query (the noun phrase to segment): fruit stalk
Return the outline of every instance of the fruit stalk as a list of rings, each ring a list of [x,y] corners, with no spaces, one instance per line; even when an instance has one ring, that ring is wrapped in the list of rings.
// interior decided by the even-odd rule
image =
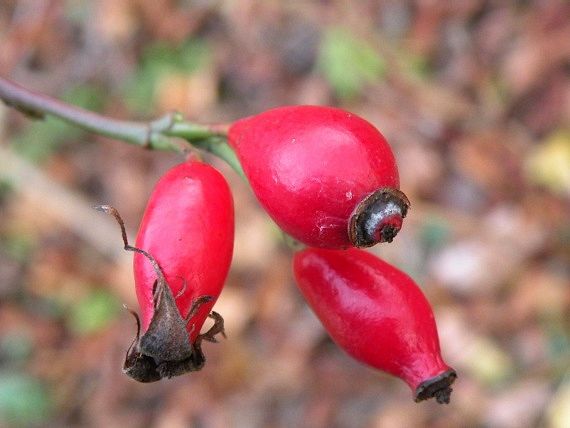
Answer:
[[[111,118],[68,104],[56,99],[33,91],[0,76],[0,98],[5,104],[14,108],[34,119],[42,119],[46,116],[54,116],[70,124],[91,132],[154,150],[159,150],[183,152],[189,148],[185,145],[179,143],[178,138],[183,139],[196,147],[207,151],[224,160],[239,174],[243,176],[243,172],[233,151],[228,147],[226,139],[227,125],[219,124],[205,125],[186,120],[180,113],[175,112],[169,113],[157,119],[147,122],[124,121]]]

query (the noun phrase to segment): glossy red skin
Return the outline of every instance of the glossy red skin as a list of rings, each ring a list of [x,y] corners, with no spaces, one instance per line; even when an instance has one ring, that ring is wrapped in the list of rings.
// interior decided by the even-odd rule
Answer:
[[[150,253],[158,262],[163,271],[174,296],[178,294],[186,280],[186,292],[175,301],[182,316],[186,316],[194,299],[204,295],[210,295],[214,297],[212,301],[203,305],[187,326],[192,343],[195,339],[221,291],[229,269],[233,253],[234,221],[233,199],[227,183],[223,176],[211,166],[197,161],[189,161],[171,168],[156,184],[147,205],[137,237],[136,246]],[[141,310],[143,333],[147,330],[154,312],[152,290],[156,275],[149,261],[139,253],[134,255],[134,273],[137,296]]]
[[[292,106],[278,108],[234,122],[229,132],[229,142],[236,152],[251,186],[262,206],[283,230],[298,240],[310,246],[326,248],[346,248],[352,245],[348,235],[348,221],[357,204],[369,194],[380,188],[386,187],[399,188],[399,178],[394,156],[386,140],[373,125],[356,115],[340,109],[321,106]]]
[[[297,283],[304,296],[335,342],[354,358],[373,367],[400,377],[415,391],[421,383],[451,369],[444,362],[441,356],[437,331],[431,307],[422,292],[409,276],[366,251],[355,249],[336,251],[310,248],[296,254],[294,260],[294,271]]]

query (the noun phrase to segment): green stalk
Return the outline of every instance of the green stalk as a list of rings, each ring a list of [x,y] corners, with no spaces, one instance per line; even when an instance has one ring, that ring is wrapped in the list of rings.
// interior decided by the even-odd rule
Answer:
[[[183,147],[177,142],[178,138],[184,139],[195,147],[211,153],[227,162],[239,175],[245,178],[242,168],[235,154],[227,143],[227,131],[228,125],[206,125],[188,121],[178,112],[171,113],[150,122],[123,121],[107,117],[63,102],[54,98],[29,90],[10,80],[0,77],[0,99],[10,106],[35,119],[41,119],[48,115],[58,118],[70,124],[94,133],[150,149],[183,152]]]

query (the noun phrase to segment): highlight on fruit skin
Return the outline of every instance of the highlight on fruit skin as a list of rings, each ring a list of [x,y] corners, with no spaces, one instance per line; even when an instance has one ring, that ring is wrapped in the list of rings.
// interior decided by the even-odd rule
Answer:
[[[306,245],[320,248],[341,249],[353,247],[367,247],[382,242],[391,242],[400,230],[410,205],[409,201],[399,189],[399,176],[394,155],[384,136],[371,124],[361,117],[341,109],[322,106],[289,106],[274,109],[236,121],[229,128],[228,141],[238,157],[249,182],[259,202],[272,218],[285,232]]]
[[[451,387],[457,376],[456,372],[444,362],[441,354],[437,329],[431,307],[421,290],[409,276],[370,253],[359,249],[340,251],[312,248],[308,248],[295,254],[293,267],[296,283],[307,301],[333,340],[350,355],[361,362],[400,378],[409,385],[417,402],[434,397],[438,403],[450,403]]]

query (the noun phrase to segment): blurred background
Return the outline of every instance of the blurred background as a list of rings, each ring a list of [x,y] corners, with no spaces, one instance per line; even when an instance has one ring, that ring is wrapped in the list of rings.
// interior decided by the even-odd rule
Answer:
[[[227,285],[215,309],[225,316],[228,340],[204,346],[208,362],[203,371],[150,385],[138,384],[120,373],[125,351],[135,334],[135,322],[121,304],[136,308],[129,253],[123,253],[118,228],[110,219],[89,209],[92,204],[109,203],[119,208],[133,237],[154,181],[167,169],[182,159],[179,155],[149,151],[84,132],[52,119],[37,123],[0,104],[0,426],[165,427],[570,427],[570,4],[566,1],[411,1],[335,0],[309,1],[1,0],[0,5],[0,74],[25,86],[116,118],[147,120],[175,109],[201,122],[226,122],[284,104],[326,104],[346,108],[373,122],[390,141],[399,163],[402,188],[412,201],[412,209],[398,238],[392,244],[376,246],[371,251],[414,276],[434,307],[444,357],[459,373],[450,405],[414,401],[404,382],[356,363],[332,343],[297,291],[290,267],[291,253],[242,180],[220,160],[205,156],[229,179],[235,196],[237,216],[235,254]]]

